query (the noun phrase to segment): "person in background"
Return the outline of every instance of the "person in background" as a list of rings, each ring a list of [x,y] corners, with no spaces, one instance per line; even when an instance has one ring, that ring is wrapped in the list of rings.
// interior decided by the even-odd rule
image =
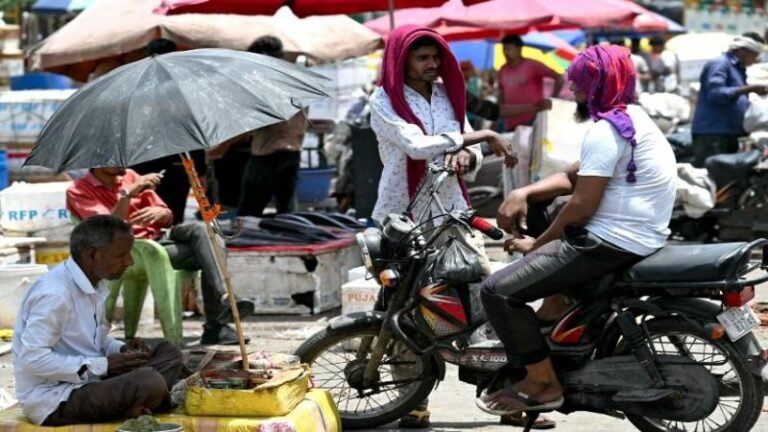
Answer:
[[[215,252],[202,222],[190,222],[172,226],[173,214],[154,190],[164,177],[155,173],[140,176],[135,171],[119,167],[92,168],[85,176],[75,181],[67,190],[67,209],[82,222],[95,215],[112,215],[130,222],[135,238],[155,240],[166,248],[173,268],[194,271],[201,270],[202,276],[201,284],[205,311],[205,321],[200,342],[206,345],[231,345],[238,344],[237,332],[227,324],[233,320],[224,281],[216,263]],[[254,301],[238,298],[236,302],[241,318],[253,314],[255,307]]]
[[[549,78],[555,81],[551,97],[558,97],[564,85],[563,75],[551,69],[538,61],[522,58],[523,40],[515,34],[502,38],[503,49],[506,60],[506,64],[499,70],[499,105],[523,105],[536,103],[545,97],[544,92],[544,79]],[[506,131],[513,131],[518,125],[530,125],[535,118],[535,113],[527,113],[506,117],[505,126]]]
[[[674,52],[665,49],[665,40],[661,37],[657,36],[650,39],[651,52],[647,57],[647,61],[651,76],[651,86],[650,90],[655,93],[677,93],[679,90],[679,61],[677,56]]]
[[[134,240],[129,224],[114,216],[102,215],[87,219],[74,228],[70,240],[70,258],[39,278],[30,288],[21,304],[13,336],[12,348],[16,393],[26,417],[36,425],[53,426],[107,422],[171,409],[169,390],[185,373],[180,350],[164,341],[151,348],[139,338],[123,343],[109,336],[110,326],[105,317],[105,300],[109,292],[101,282],[119,278],[132,263],[131,252]]]
[[[694,156],[693,166],[703,168],[708,157],[724,153],[736,153],[739,149],[738,138],[746,135],[743,125],[744,116],[749,103],[748,95],[752,93],[763,95],[768,94],[768,87],[764,85],[747,85],[746,68],[755,63],[758,57],[764,50],[764,40],[757,33],[746,33],[733,39],[726,53],[706,63],[700,75],[700,88],[692,124],[692,141]]]
[[[173,225],[184,223],[184,215],[190,190],[190,184],[185,170],[178,155],[172,155],[139,164],[130,167],[141,175],[164,172],[164,181],[157,185],[156,192],[167,205],[173,214]],[[156,39],[149,43],[146,48],[147,56],[157,56],[177,51],[177,46],[173,41],[166,39]],[[195,164],[195,168],[205,186],[206,180],[207,168],[204,149],[190,152],[190,154]]]
[[[522,114],[536,113],[542,111],[551,109],[553,103],[548,99],[540,99],[534,103],[517,105],[501,105],[490,100],[483,98],[482,79],[477,74],[471,62],[467,61],[461,63],[461,68],[465,78],[466,92],[466,110],[470,120],[476,120],[480,119],[493,121]],[[477,122],[473,122],[473,127],[475,127]]]
[[[242,179],[238,215],[261,217],[272,197],[275,201],[277,214],[290,212],[298,181],[302,146],[308,125],[308,121],[305,110],[301,110],[288,120],[259,129],[251,135],[251,155],[245,167]],[[247,51],[280,59],[284,58],[283,45],[280,39],[273,36],[264,36],[255,40]],[[221,158],[230,146],[224,144],[209,152],[209,158]]]
[[[637,73],[636,92],[639,94],[648,91],[652,78],[648,64],[646,60],[646,56],[642,53],[640,46],[640,39],[636,37],[631,39],[631,60]]]

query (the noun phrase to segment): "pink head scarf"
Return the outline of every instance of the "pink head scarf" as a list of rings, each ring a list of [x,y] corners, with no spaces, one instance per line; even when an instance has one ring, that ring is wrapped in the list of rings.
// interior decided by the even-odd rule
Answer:
[[[445,87],[456,117],[463,134],[466,103],[465,87],[464,78],[459,63],[451,51],[447,43],[436,31],[415,25],[405,25],[397,28],[389,34],[384,52],[380,83],[390,100],[394,110],[401,118],[410,123],[418,126],[426,133],[423,125],[407,103],[404,90],[406,61],[411,46],[414,42],[422,37],[429,37],[435,40],[440,50],[441,58],[439,74]],[[409,196],[413,199],[426,173],[426,161],[408,158],[407,173],[408,188]],[[469,204],[469,200],[463,182],[459,179],[464,196]]]
[[[632,121],[626,110],[627,104],[633,103],[635,99],[636,71],[630,57],[631,53],[627,48],[614,45],[606,46],[593,46],[578,55],[567,71],[568,79],[573,82],[578,89],[587,94],[587,103],[590,117],[595,121],[602,119],[607,120],[632,147],[632,155],[627,167],[627,182],[636,183],[635,173],[637,168],[634,159],[634,152],[637,145],[635,138],[635,129]]]

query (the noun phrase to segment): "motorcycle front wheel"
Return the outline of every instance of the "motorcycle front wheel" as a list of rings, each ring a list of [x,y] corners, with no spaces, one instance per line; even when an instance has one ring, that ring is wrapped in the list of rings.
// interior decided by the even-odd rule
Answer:
[[[734,343],[725,336],[721,340],[713,341],[697,327],[681,319],[670,318],[647,321],[648,331],[655,351],[660,354],[685,356],[701,364],[718,380],[720,391],[718,405],[710,415],[695,422],[685,422],[633,415],[626,416],[638,430],[644,432],[745,432],[751,430],[761,413],[763,404],[763,391],[761,378],[752,373],[746,360]],[[628,351],[628,347],[619,343],[618,352]]]
[[[380,332],[380,323],[371,325],[352,323],[341,328],[331,329],[327,328],[315,334],[300,346],[295,353],[301,360],[312,368],[312,378],[315,388],[325,389],[331,393],[339,410],[344,429],[374,428],[397,420],[418,407],[421,402],[427,398],[437,382],[437,373],[433,358],[417,356],[403,344],[394,340],[389,343],[378,369],[378,379],[373,383],[363,383],[362,378],[370,353],[369,347],[363,358],[358,358],[358,347],[367,340],[374,341],[368,346],[373,347]]]

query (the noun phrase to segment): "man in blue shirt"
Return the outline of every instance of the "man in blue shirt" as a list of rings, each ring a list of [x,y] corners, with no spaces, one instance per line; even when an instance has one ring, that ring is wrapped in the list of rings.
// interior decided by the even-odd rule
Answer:
[[[704,167],[706,159],[710,156],[723,153],[734,153],[738,151],[738,138],[747,134],[743,128],[744,115],[749,104],[748,93],[763,95],[768,94],[768,87],[761,85],[746,85],[746,68],[756,62],[758,57],[763,51],[764,40],[757,33],[746,33],[735,38],[726,53],[710,61],[705,65],[700,77],[701,86],[697,102],[692,128],[694,159],[694,167]]]

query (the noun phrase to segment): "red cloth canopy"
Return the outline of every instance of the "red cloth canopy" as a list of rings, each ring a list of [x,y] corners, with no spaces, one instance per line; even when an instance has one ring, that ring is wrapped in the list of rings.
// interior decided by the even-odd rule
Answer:
[[[390,6],[390,0],[245,0],[164,0],[162,5],[155,11],[162,14],[207,13],[248,15],[273,15],[281,6],[290,6],[297,16],[348,14],[388,10]],[[411,8],[428,8],[441,6],[447,0],[393,0],[394,9]],[[463,0],[463,4],[470,5],[480,3],[487,0]]]

